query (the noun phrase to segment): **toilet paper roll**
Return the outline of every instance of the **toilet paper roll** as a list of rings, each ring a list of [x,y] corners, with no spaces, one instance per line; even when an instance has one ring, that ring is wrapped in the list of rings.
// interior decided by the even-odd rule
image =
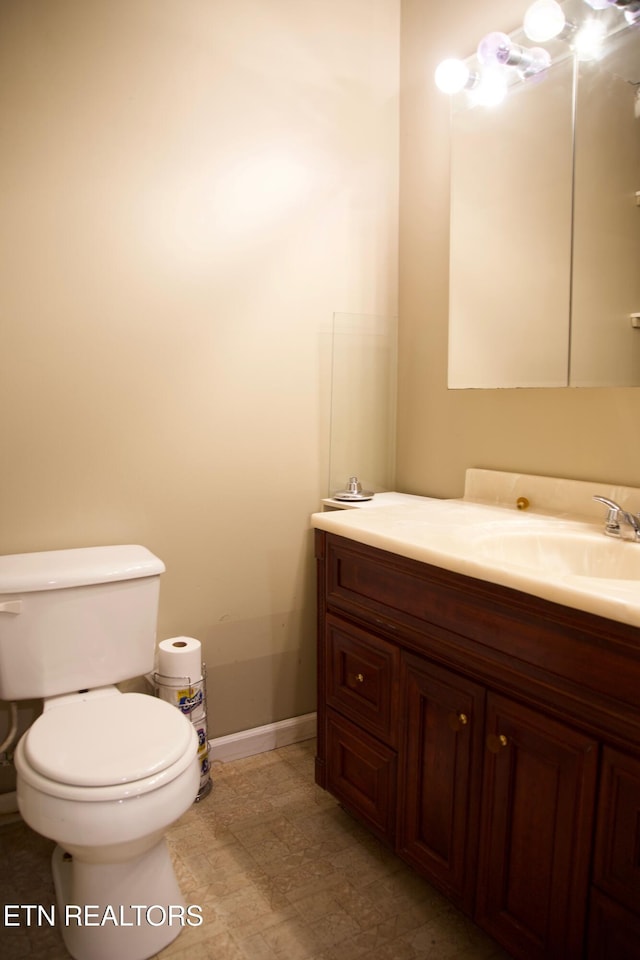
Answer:
[[[188,678],[193,683],[199,683],[202,679],[201,645],[199,640],[189,637],[173,637],[160,642],[158,652],[158,673],[161,677],[172,678]]]

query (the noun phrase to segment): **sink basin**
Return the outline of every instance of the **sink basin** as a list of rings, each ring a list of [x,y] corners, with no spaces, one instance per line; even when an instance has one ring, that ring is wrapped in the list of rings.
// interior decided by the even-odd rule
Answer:
[[[516,529],[497,532],[481,536],[475,541],[476,555],[493,562],[535,570],[554,576],[576,576],[603,579],[628,580],[640,580],[640,543],[609,538],[600,533],[569,531],[538,530],[534,531]]]

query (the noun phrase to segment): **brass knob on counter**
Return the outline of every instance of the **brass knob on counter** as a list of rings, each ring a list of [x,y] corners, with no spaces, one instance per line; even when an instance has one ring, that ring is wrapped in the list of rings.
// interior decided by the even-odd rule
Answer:
[[[508,738],[504,735],[500,735],[490,734],[487,738],[487,742],[486,742],[488,750],[493,753],[498,753],[508,745]]]
[[[530,501],[525,497],[522,496],[517,498],[516,505],[518,510],[526,510],[530,505]]]

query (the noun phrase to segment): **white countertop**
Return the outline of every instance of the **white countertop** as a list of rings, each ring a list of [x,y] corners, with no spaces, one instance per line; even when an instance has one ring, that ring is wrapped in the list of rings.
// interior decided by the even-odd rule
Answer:
[[[640,543],[613,540],[604,536],[605,507],[590,500],[595,493],[613,498],[628,510],[635,506],[627,501],[637,496],[635,508],[640,510],[640,490],[586,482],[499,473],[492,477],[493,471],[468,471],[465,498],[450,500],[414,497],[379,503],[377,509],[345,509],[312,514],[313,527],[406,557],[478,579],[502,585],[554,602],[640,627],[640,579],[618,579],[559,571],[554,565],[545,565],[544,554],[549,534],[572,537],[587,550],[590,545],[606,551],[628,551],[615,557],[629,557],[633,570],[640,561]],[[525,544],[530,540],[534,562],[524,565],[485,555],[483,544],[502,535],[506,531],[508,535],[515,531]],[[475,494],[493,500],[493,493],[487,494],[487,482],[503,480],[508,498],[506,502],[477,502],[466,498]],[[515,499],[526,495],[532,505],[526,510],[516,510]],[[576,504],[575,514],[567,510],[567,505]]]
[[[369,500],[340,500],[333,497],[329,497],[322,500],[322,504],[330,508],[342,510],[353,509],[369,509],[398,504],[416,502],[421,502],[428,498],[420,496],[401,493],[393,491],[375,493]]]

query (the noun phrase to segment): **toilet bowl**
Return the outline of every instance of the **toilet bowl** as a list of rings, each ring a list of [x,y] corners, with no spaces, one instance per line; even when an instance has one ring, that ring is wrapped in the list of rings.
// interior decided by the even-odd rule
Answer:
[[[18,804],[23,818],[35,831],[57,842],[52,864],[60,928],[70,954],[80,960],[141,960],[161,950],[181,932],[178,909],[183,903],[163,836],[167,827],[182,815],[195,799],[200,785],[196,731],[186,718],[168,703],[143,694],[123,694],[113,687],[45,701],[45,710],[21,739],[15,753]],[[134,905],[156,908],[149,923],[145,912],[131,910]],[[85,923],[85,905],[90,905],[89,924]]]

